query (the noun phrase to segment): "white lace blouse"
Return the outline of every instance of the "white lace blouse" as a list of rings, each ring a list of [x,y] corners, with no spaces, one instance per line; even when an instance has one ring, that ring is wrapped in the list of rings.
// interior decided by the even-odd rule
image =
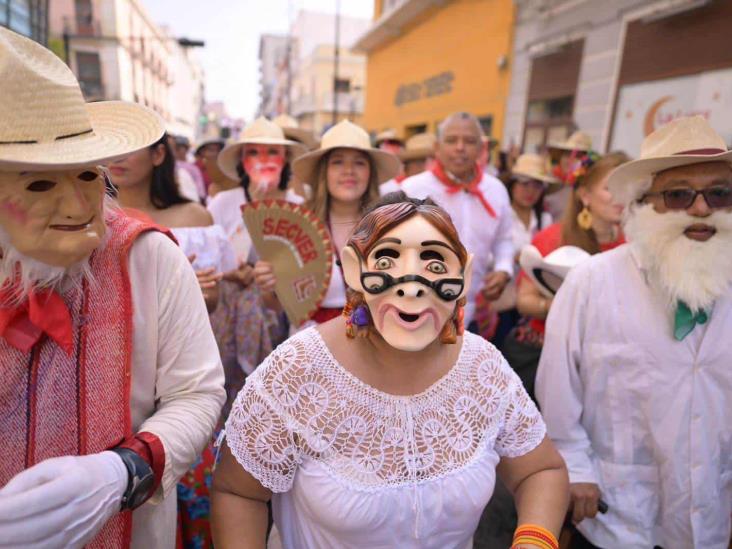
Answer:
[[[412,396],[392,396],[369,386],[342,367],[331,354],[318,332],[310,327],[281,344],[249,378],[237,398],[226,425],[227,442],[238,463],[273,492],[274,517],[284,548],[468,548],[480,517],[494,490],[495,468],[501,456],[516,457],[532,451],[544,438],[545,427],[539,412],[525,392],[520,381],[497,350],[482,338],[466,332],[457,362],[447,374],[423,392]]]

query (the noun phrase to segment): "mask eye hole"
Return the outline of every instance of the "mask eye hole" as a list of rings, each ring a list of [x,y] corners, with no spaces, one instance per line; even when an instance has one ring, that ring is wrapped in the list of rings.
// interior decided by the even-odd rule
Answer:
[[[96,180],[99,176],[99,174],[93,171],[91,171],[87,170],[79,174],[77,177],[79,179],[86,182],[90,182]]]
[[[442,284],[440,288],[440,295],[444,298],[449,299],[453,299],[457,298],[462,290],[462,285],[459,283],[455,283],[447,282],[449,283]]]
[[[372,292],[378,292],[383,290],[386,284],[385,280],[381,276],[364,276],[362,280],[362,284],[365,289]]]
[[[52,189],[56,186],[56,182],[48,180],[37,180],[30,183],[26,186],[26,190],[33,192],[46,192]]]
[[[433,261],[426,266],[426,269],[430,272],[436,274],[447,274],[447,268],[442,262],[438,261]]]

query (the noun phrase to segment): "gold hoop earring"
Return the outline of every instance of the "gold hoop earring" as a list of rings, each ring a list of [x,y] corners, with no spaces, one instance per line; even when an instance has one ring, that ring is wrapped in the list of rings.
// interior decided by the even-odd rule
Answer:
[[[588,207],[584,206],[581,212],[577,216],[577,222],[579,227],[585,231],[589,231],[592,227],[593,216]]]

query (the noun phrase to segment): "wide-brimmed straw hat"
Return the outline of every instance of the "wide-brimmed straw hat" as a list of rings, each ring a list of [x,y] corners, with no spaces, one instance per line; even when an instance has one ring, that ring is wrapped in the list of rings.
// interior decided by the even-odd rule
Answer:
[[[290,160],[306,151],[305,146],[295,141],[286,139],[281,127],[264,117],[259,117],[244,129],[239,139],[225,147],[218,156],[218,164],[224,174],[236,180],[240,179],[237,168],[241,160],[241,150],[246,144],[279,145],[285,146],[290,154]]]
[[[375,136],[375,146],[378,147],[382,142],[387,141],[395,141],[404,144],[404,140],[398,136],[396,130],[390,128],[382,131]]]
[[[399,159],[403,162],[415,160],[424,159],[434,155],[434,151],[436,140],[436,135],[429,133],[419,133],[411,137],[406,141],[405,148],[398,155]]]
[[[370,156],[376,170],[377,183],[382,183],[396,176],[401,168],[399,159],[391,153],[371,147],[369,136],[365,130],[347,120],[343,120],[331,128],[322,136],[320,149],[306,154],[296,159],[293,164],[293,172],[303,181],[312,183],[317,181],[317,170],[320,159],[330,151],[339,148],[347,148],[361,151]]]
[[[123,157],[154,143],[163,135],[164,127],[158,115],[141,105],[118,101],[85,103],[80,87],[73,73],[61,59],[52,52],[31,40],[0,26],[0,171],[44,171],[96,165]]]
[[[547,160],[540,155],[531,153],[526,153],[519,156],[512,170],[512,175],[517,178],[538,180],[547,184],[546,193],[552,193],[562,188],[563,183],[548,172]]]
[[[273,119],[273,122],[279,126],[283,131],[286,138],[292,140],[296,141],[302,144],[310,150],[313,150],[317,148],[319,143],[317,139],[311,131],[300,128],[297,120],[293,117],[286,114],[281,114]]]
[[[581,131],[576,131],[571,134],[569,138],[564,141],[556,142],[551,142],[547,144],[547,148],[569,151],[576,151],[587,152],[592,149],[592,139],[588,134]]]
[[[654,131],[643,140],[639,159],[623,164],[612,171],[608,178],[608,186],[615,199],[623,204],[629,204],[647,190],[653,176],[660,172],[671,168],[707,162],[722,161],[732,163],[732,151],[728,150],[724,139],[712,128],[704,117],[700,116],[678,118]]]

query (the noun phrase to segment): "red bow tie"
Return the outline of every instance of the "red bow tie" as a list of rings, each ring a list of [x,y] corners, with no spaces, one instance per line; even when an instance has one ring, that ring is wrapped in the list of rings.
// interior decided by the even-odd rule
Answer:
[[[58,344],[70,356],[73,348],[73,335],[71,317],[67,306],[59,294],[53,290],[31,290],[27,299],[18,305],[3,305],[11,302],[16,294],[10,289],[2,289],[0,293],[0,335],[12,346],[26,353],[40,340],[44,333]]]
[[[440,162],[435,162],[432,171],[433,175],[445,185],[449,194],[453,194],[462,191],[469,193],[477,197],[486,211],[491,217],[496,218],[496,213],[479,188],[479,185],[482,180],[483,175],[477,163],[475,169],[476,176],[473,180],[465,184],[461,184],[454,181],[448,176]]]

